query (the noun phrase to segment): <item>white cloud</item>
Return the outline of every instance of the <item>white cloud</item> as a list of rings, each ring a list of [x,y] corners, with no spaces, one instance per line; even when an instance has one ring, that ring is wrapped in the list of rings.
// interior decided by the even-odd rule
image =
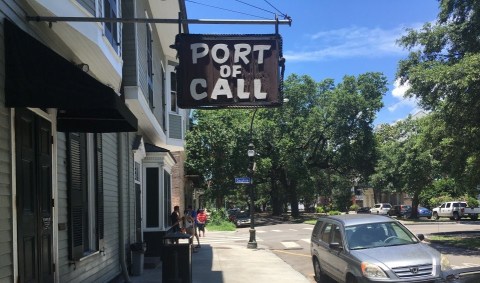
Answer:
[[[394,83],[394,88],[392,91],[392,96],[399,102],[394,103],[394,104],[387,107],[390,112],[394,112],[399,109],[402,108],[410,108],[413,110],[410,112],[416,112],[420,110],[419,105],[418,107],[417,99],[413,97],[405,97],[405,93],[410,87],[409,83],[407,82],[402,85],[401,86],[400,82],[398,78]]]
[[[295,61],[319,61],[327,59],[332,59],[358,57],[380,57],[385,56],[406,54],[406,51],[395,44],[396,40],[400,38],[405,32],[405,27],[403,26],[391,29],[371,28],[353,26],[351,27],[325,31],[321,31],[315,34],[309,36],[311,46],[302,51],[296,50],[289,50],[284,53],[285,58],[290,62]]]

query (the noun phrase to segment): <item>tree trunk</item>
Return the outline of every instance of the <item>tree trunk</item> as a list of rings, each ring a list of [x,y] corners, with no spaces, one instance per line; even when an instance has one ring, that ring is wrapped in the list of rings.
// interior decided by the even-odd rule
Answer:
[[[275,179],[273,178],[271,178],[271,189],[270,194],[272,210],[272,215],[276,216],[280,216],[282,213],[282,203],[281,199],[279,195],[278,187]]]
[[[299,215],[298,202],[298,198],[296,188],[296,182],[291,180],[287,180],[287,174],[284,170],[283,172],[283,176],[282,180],[288,194],[288,199],[290,204],[291,210],[291,216],[294,217],[298,217]]]

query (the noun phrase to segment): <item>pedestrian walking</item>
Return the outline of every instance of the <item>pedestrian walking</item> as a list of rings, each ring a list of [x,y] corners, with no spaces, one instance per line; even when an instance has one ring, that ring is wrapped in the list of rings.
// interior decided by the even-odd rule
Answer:
[[[198,229],[199,237],[205,237],[205,227],[208,219],[207,218],[207,214],[206,214],[204,209],[199,209],[197,213],[197,217]]]
[[[198,223],[197,222],[197,214],[195,210],[193,209],[191,205],[189,205],[187,209],[187,214],[189,217],[193,222],[192,232],[191,235],[195,237],[197,241],[197,245],[196,248],[200,248],[201,247],[198,234],[197,227]]]

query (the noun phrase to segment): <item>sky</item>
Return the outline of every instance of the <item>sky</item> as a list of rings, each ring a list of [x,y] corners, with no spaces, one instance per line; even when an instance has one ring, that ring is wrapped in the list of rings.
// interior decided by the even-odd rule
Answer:
[[[286,60],[285,77],[293,73],[300,75],[309,75],[318,82],[329,78],[340,84],[344,75],[355,76],[368,72],[381,72],[387,77],[389,90],[383,97],[384,106],[378,114],[374,124],[393,123],[421,110],[414,99],[407,99],[403,97],[406,87],[397,85],[395,75],[399,60],[406,58],[409,53],[396,44],[396,40],[405,34],[405,28],[419,29],[425,22],[435,22],[439,9],[438,0],[186,0],[188,19],[248,19],[252,20],[275,19],[275,13],[281,20],[285,14],[292,18],[292,25],[279,25],[279,32],[283,39],[283,53]],[[216,34],[269,34],[275,32],[275,25],[247,25],[189,24],[189,33]]]

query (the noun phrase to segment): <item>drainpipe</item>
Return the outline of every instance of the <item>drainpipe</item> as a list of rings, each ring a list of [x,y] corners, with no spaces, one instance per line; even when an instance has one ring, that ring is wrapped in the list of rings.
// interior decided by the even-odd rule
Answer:
[[[122,150],[125,145],[124,140],[123,133],[117,133],[117,152],[118,174],[118,191],[119,229],[119,241],[120,259],[119,257],[123,277],[126,283],[130,283],[131,282],[129,277],[127,268],[126,263],[125,242],[124,227],[124,219],[123,206],[124,200],[123,196],[124,182],[124,168],[122,154]]]

